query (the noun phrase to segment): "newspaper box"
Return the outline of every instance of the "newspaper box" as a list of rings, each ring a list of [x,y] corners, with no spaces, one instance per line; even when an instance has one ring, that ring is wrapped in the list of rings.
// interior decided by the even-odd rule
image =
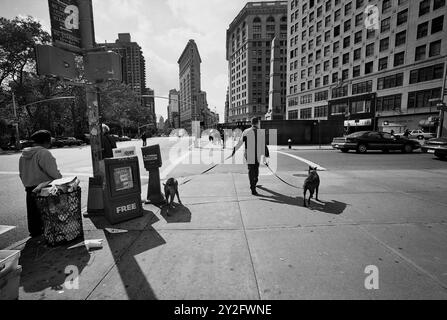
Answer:
[[[147,196],[147,200],[146,204],[151,204],[158,205],[164,202],[164,197],[161,192],[160,171],[161,166],[162,168],[162,160],[160,146],[158,145],[155,145],[142,148],[143,159],[145,168],[149,173],[149,180]]]
[[[103,187],[104,191],[104,202],[105,216],[110,223],[115,224],[136,218],[141,217],[143,214],[141,199],[141,184],[138,157],[123,157],[125,158],[107,159],[104,160],[105,166],[105,179]]]

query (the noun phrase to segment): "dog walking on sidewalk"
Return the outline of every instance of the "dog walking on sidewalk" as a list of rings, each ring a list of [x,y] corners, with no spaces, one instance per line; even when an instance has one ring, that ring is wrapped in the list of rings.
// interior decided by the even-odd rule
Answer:
[[[182,205],[182,203],[179,196],[179,191],[178,189],[179,185],[177,180],[173,178],[170,178],[164,185],[164,189],[165,197],[168,208],[167,216],[168,215],[169,217],[169,209],[173,207],[175,196],[177,196],[180,205]]]
[[[317,171],[318,169],[317,167],[313,168],[309,166],[309,175],[307,179],[305,180],[303,188],[304,188],[304,207],[310,206],[311,202],[311,200],[313,197],[316,192],[316,200],[319,201],[318,197],[319,197],[320,178]],[[308,190],[310,194],[309,197],[307,204],[306,203],[306,197]]]

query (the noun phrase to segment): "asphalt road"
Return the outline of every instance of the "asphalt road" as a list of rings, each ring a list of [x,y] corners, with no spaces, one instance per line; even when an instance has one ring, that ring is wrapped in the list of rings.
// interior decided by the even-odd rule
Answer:
[[[378,171],[395,170],[419,170],[442,169],[447,168],[447,162],[438,160],[433,155],[419,153],[409,154],[393,153],[387,154],[370,152],[364,155],[353,153],[344,154],[334,150],[308,150],[296,151],[281,150],[272,153],[271,166],[279,173],[296,171],[298,175],[305,173],[309,165],[315,165],[330,171],[371,171],[371,175]],[[200,149],[190,148],[190,141],[186,140],[163,138],[148,139],[149,144],[160,144],[163,158],[163,166],[161,170],[161,178],[174,177],[181,179],[190,179],[213,167],[213,163],[222,162],[231,154],[231,147],[223,153],[222,148],[204,143]],[[20,154],[0,155],[0,225],[13,226],[17,228],[0,236],[0,248],[4,248],[28,236],[26,217],[25,192],[18,175],[18,165]],[[88,179],[91,175],[91,160],[89,147],[52,150],[63,176],[76,176],[80,179],[83,190],[82,204],[86,207],[87,201]],[[222,173],[226,172],[243,173],[247,171],[246,166],[241,163],[237,164],[229,162],[215,168],[206,174]],[[147,174],[144,169],[140,151],[140,165],[143,187],[143,197],[147,189]],[[142,146],[140,141],[119,143],[119,147],[136,146],[138,150]],[[261,167],[261,176],[268,173],[267,168]],[[391,175],[388,179],[394,179]]]

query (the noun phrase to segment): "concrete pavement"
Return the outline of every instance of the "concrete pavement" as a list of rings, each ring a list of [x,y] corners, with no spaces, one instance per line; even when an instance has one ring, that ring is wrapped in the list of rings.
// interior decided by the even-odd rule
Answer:
[[[241,173],[219,173],[192,177],[191,182],[181,187],[180,193],[184,206],[178,206],[169,218],[165,211],[153,206],[145,206],[145,217],[112,227],[101,218],[83,220],[87,239],[106,239],[104,249],[91,252],[81,249],[69,251],[64,247],[53,249],[31,242],[18,248],[23,249],[21,262],[23,269],[19,299],[45,300],[76,299],[246,299],[250,300],[285,299],[447,299],[447,200],[444,196],[447,169],[422,169],[418,170],[389,170],[383,171],[351,170],[322,172],[321,203],[314,202],[309,210],[302,207],[302,190],[294,189],[279,182],[272,176],[262,176],[259,189],[260,197],[251,197],[248,187],[248,177]],[[378,267],[380,290],[367,290],[364,285],[366,277],[365,268],[371,265]],[[79,271],[79,289],[70,290],[63,284],[66,280],[66,266],[75,266]],[[306,172],[281,171],[280,176],[301,188]]]

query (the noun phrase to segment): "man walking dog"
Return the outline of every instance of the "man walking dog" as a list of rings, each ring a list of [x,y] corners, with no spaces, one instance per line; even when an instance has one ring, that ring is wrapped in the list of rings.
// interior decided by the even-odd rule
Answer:
[[[266,159],[270,157],[269,151],[265,139],[265,135],[262,135],[260,131],[260,122],[258,118],[253,118],[251,122],[252,127],[244,131],[242,137],[239,142],[233,150],[233,157],[239,149],[245,144],[245,158],[247,162],[248,166],[250,186],[251,192],[252,190],[252,195],[257,196],[259,195],[256,189],[259,178],[259,174],[260,160],[263,155]],[[264,163],[267,164],[267,159]]]

